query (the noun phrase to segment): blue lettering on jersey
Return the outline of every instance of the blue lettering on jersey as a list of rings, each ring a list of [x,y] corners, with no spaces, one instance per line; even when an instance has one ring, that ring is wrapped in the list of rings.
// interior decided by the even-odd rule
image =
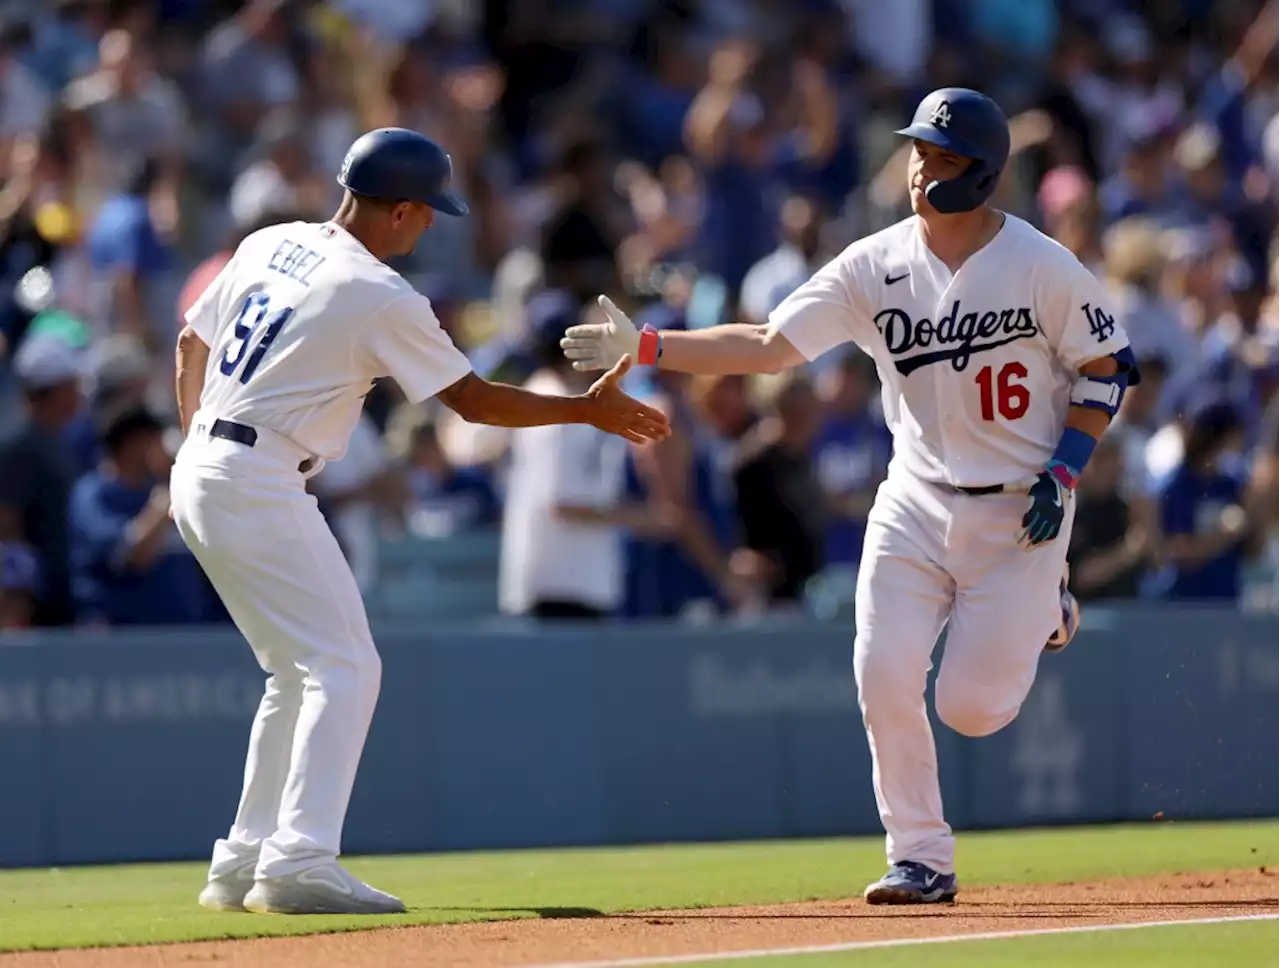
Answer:
[[[284,239],[273,254],[268,264],[268,268],[304,285],[309,287],[309,278],[319,266],[326,261],[326,257],[303,245]]]
[[[247,384],[294,310],[290,307],[281,308],[268,317],[269,298],[264,292],[254,292],[247,297],[234,322],[234,327],[219,362],[220,373],[230,377],[237,367],[244,363],[239,379],[242,384]],[[260,328],[262,333],[257,345],[245,360],[247,348],[251,338]]]
[[[904,377],[917,369],[938,362],[949,361],[956,372],[964,371],[973,355],[988,351],[1015,341],[1036,336],[1039,331],[1028,307],[1010,308],[982,313],[971,312],[962,314],[960,301],[956,300],[947,314],[935,322],[923,317],[914,321],[903,309],[891,308],[880,311],[874,321],[895,361],[896,370]]]
[[[1089,303],[1085,303],[1082,308],[1090,327],[1090,332],[1096,338],[1099,343],[1103,343],[1110,339],[1114,334],[1116,326],[1114,317],[1110,316],[1100,307],[1094,308]]]

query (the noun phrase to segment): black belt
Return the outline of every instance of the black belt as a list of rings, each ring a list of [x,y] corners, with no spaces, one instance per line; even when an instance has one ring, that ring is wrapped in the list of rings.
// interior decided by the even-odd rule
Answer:
[[[209,436],[230,440],[251,448],[256,444],[258,434],[256,429],[250,426],[222,419],[215,419],[212,424]]]
[[[258,432],[254,427],[222,419],[215,419],[211,425],[210,436],[228,440],[238,443],[250,448],[254,447],[258,438]],[[303,473],[309,470],[314,464],[314,459],[309,458],[299,464],[298,470]]]
[[[954,489],[967,495],[978,496],[1001,493],[1005,490],[1005,486],[997,484],[988,486],[974,487],[955,486]]]

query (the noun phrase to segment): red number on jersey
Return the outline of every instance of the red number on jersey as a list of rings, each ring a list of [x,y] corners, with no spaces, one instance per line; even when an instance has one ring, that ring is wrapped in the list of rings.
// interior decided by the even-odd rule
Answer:
[[[980,390],[981,413],[983,421],[994,421],[996,411],[1004,420],[1015,420],[1024,416],[1030,406],[1030,394],[1027,387],[1016,381],[1027,378],[1029,372],[1022,363],[1016,361],[1005,364],[993,379],[993,369],[989,366],[983,368],[974,379]]]

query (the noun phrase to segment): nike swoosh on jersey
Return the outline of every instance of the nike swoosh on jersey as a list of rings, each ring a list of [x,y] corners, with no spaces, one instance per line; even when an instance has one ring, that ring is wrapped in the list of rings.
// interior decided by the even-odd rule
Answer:
[[[909,271],[895,277],[891,277],[887,272],[884,280],[886,285],[892,285],[899,281],[903,280],[909,276]]]

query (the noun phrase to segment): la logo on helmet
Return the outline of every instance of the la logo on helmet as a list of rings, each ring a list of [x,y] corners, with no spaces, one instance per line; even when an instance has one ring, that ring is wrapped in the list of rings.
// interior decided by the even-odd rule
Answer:
[[[945,129],[948,127],[950,120],[949,102],[943,100],[931,115],[930,121],[936,128]]]

